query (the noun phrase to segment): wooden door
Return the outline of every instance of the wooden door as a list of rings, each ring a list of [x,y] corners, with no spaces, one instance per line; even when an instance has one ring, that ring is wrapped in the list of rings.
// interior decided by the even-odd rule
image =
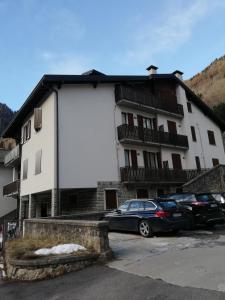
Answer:
[[[148,190],[146,189],[137,189],[137,199],[147,199],[148,197]]]
[[[168,127],[168,132],[173,134],[177,134],[176,122],[172,121],[167,120],[169,121],[167,121]]]
[[[117,207],[117,191],[115,190],[105,190],[105,196],[106,210],[110,210],[118,208]]]
[[[176,170],[181,170],[182,168],[182,166],[180,154],[177,154],[173,153],[172,156],[173,169]]]

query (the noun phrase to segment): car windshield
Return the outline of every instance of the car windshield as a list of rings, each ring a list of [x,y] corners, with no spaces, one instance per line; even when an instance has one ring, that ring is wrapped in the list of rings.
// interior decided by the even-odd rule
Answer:
[[[177,205],[175,201],[171,200],[167,201],[161,201],[159,202],[160,206],[164,209],[172,209],[177,207]]]
[[[199,194],[201,195],[196,195],[196,200],[199,202],[206,202],[215,201],[215,200],[211,194]]]
[[[126,202],[120,206],[119,207],[118,209],[123,212],[126,211],[127,211],[129,204],[128,200],[127,202]]]

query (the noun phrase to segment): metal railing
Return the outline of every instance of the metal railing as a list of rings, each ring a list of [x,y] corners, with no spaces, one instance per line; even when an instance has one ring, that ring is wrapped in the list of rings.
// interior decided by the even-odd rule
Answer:
[[[134,103],[139,104],[168,112],[179,115],[184,116],[183,107],[181,104],[173,103],[167,99],[158,98],[149,92],[145,91],[146,92],[127,86],[121,85],[117,85],[115,89],[115,98],[117,103],[122,100],[127,100]]]
[[[125,140],[130,140],[144,142],[149,143],[153,143],[170,145],[178,147],[188,148],[189,147],[188,140],[187,136],[183,135],[175,134],[167,132],[159,131],[154,130],[136,126],[132,126],[125,124],[124,124],[117,127],[118,134],[118,138],[120,141]]]
[[[20,158],[20,145],[18,144],[17,146],[12,149],[9,153],[5,155],[4,161],[4,165],[7,166],[8,166]]]

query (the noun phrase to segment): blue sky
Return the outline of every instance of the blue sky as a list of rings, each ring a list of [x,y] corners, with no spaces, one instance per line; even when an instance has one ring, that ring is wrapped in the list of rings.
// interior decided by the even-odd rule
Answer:
[[[200,71],[216,58],[225,54],[225,0],[195,0],[191,1],[183,0],[142,0],[138,1],[128,0],[82,0],[0,0],[0,101],[4,102],[13,109],[18,109],[25,100],[43,74],[79,74],[89,69],[95,68],[107,74],[147,74],[146,67],[151,64],[158,66],[161,73],[171,72],[178,69],[184,72],[184,78],[188,78]]]

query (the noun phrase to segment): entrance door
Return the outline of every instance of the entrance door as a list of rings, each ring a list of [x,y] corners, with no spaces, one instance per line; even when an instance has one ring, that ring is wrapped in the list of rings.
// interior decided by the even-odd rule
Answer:
[[[176,122],[172,121],[167,120],[169,121],[167,121],[168,127],[168,132],[173,134],[177,134]]]
[[[181,170],[182,168],[182,166],[180,154],[177,154],[173,153],[172,156],[173,169],[176,170]]]
[[[148,190],[146,189],[137,189],[137,199],[147,199],[148,197]]]
[[[105,190],[105,200],[106,210],[110,210],[118,208],[117,207],[117,191],[115,190]]]

